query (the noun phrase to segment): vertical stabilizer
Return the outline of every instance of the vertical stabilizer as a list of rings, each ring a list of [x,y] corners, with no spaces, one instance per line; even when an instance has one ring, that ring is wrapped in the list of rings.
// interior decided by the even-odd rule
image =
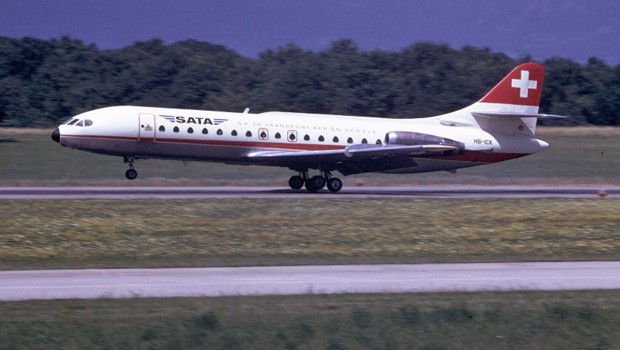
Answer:
[[[541,65],[534,63],[526,63],[518,66],[507,75],[480,100],[472,106],[472,114],[482,129],[494,133],[528,135],[533,136],[535,132],[543,85],[544,75],[544,69]]]
[[[443,123],[447,125],[459,125],[459,121],[464,124],[472,123],[489,132],[502,134],[534,136],[538,118],[565,118],[561,116],[538,114],[542,92],[544,77],[544,68],[539,64],[529,62],[517,66],[496,85],[482,98],[477,102],[470,106],[454,113],[448,114],[445,118],[441,118]]]
[[[534,63],[526,63],[518,66],[514,69],[481,99],[477,104],[483,104],[488,105],[489,110],[495,110],[507,112],[521,112],[534,114],[538,112],[542,91],[544,76],[544,69],[541,65]]]

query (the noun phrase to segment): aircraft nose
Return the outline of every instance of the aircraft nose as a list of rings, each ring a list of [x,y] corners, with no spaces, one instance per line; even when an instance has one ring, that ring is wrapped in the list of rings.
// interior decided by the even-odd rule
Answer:
[[[55,129],[51,135],[51,139],[54,141],[58,143],[60,142],[60,132],[58,128],[56,129]]]

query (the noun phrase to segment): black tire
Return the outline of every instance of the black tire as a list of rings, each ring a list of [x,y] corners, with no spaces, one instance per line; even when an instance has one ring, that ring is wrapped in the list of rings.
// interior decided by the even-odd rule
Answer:
[[[313,180],[311,179],[307,179],[305,182],[305,187],[308,192],[314,193],[318,191],[320,189],[316,187]]]
[[[289,182],[288,183],[291,189],[297,190],[301,189],[304,185],[304,181],[302,177],[300,176],[292,176],[289,180]]]
[[[125,174],[126,178],[130,180],[133,180],[137,178],[138,174],[136,170],[134,169],[128,169]]]
[[[316,188],[319,190],[325,187],[326,183],[326,179],[319,175],[318,175],[311,177],[311,180]]]
[[[327,187],[329,191],[335,193],[341,190],[343,185],[341,180],[337,178],[332,178],[327,181]]]

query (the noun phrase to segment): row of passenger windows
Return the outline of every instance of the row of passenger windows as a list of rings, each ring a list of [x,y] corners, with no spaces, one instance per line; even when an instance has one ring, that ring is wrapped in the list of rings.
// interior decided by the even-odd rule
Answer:
[[[292,142],[297,141],[297,132],[288,132],[287,139]],[[268,140],[268,135],[266,131],[260,130],[258,135],[260,140]],[[209,134],[209,130],[207,128],[203,128],[201,133],[205,135]],[[325,142],[325,137],[321,135],[317,138],[319,142]],[[336,143],[340,142],[339,138],[335,135],[332,140],[335,144]],[[194,129],[190,126],[187,130],[187,133],[192,134],[194,133]],[[246,137],[252,137],[253,135],[252,131],[247,131],[245,134]],[[283,137],[279,132],[274,135],[275,139],[280,139]],[[347,138],[347,143],[351,144],[355,143],[352,137]],[[181,131],[178,126],[173,127],[173,132],[177,133]],[[166,130],[165,126],[161,125],[158,130],[161,132],[165,132]],[[231,133],[231,136],[237,136],[240,134],[234,129]],[[311,140],[310,136],[306,134],[303,138],[306,142]],[[216,132],[217,135],[223,135],[223,130],[219,128]],[[361,142],[363,144],[369,143],[365,137]],[[377,139],[375,143],[378,144],[382,144],[382,140]]]

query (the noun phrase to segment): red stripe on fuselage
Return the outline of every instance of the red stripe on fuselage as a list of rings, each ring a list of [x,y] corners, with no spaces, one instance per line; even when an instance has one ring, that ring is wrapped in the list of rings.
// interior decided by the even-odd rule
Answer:
[[[156,138],[155,143],[159,142],[164,143],[192,144],[201,145],[226,146],[256,148],[263,148],[284,149],[306,151],[335,150],[347,148],[346,146],[340,145],[310,144],[293,142],[268,142],[220,140],[214,140],[162,138]],[[420,157],[423,158],[447,161],[457,161],[481,163],[492,163],[504,161],[522,157],[528,155],[527,153],[492,153],[469,151],[465,151],[461,154],[444,156]],[[135,137],[111,136],[91,135],[62,135],[62,137],[83,138],[102,139],[132,141],[140,141]]]
[[[311,144],[292,142],[286,142],[245,141],[219,140],[207,139],[209,140],[192,139],[160,138],[156,138],[154,142],[168,143],[189,144],[223,146],[230,146],[254,148],[270,148],[279,149],[302,150],[310,151],[327,150],[334,150],[343,149],[347,146],[339,145]],[[153,140],[143,138],[139,139],[135,137],[107,136],[95,135],[63,135],[60,137],[90,139],[104,139],[115,140],[132,141],[153,142]]]

